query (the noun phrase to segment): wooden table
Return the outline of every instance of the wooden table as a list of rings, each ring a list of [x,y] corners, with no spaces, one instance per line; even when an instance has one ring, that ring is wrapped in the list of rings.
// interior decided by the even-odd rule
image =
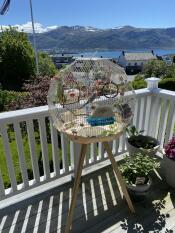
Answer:
[[[118,181],[121,187],[121,189],[126,200],[129,208],[133,214],[135,210],[129,195],[122,176],[117,164],[112,153],[111,149],[109,145],[109,141],[111,141],[119,137],[122,133],[123,132],[119,132],[118,134],[105,137],[91,138],[87,138],[72,136],[68,135],[69,139],[77,143],[81,144],[81,150],[78,165],[77,172],[75,178],[72,196],[71,204],[69,210],[66,224],[65,233],[69,233],[71,229],[73,214],[76,203],[77,196],[82,173],[83,165],[87,149],[87,145],[91,143],[93,143],[102,142],[110,160],[114,171],[118,179]]]

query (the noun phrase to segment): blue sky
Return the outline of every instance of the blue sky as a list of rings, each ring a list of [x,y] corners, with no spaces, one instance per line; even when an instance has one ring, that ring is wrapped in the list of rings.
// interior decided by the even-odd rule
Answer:
[[[59,0],[33,0],[33,6],[35,22],[41,23],[45,27],[55,25],[61,26],[62,25],[75,25],[92,26],[102,28],[109,28],[118,26],[129,25],[139,27],[175,27],[175,0],[105,0]],[[0,25],[7,25],[24,24],[30,21],[29,6],[29,0],[11,0],[11,3],[9,11],[5,16],[0,16]],[[2,4],[3,0],[0,0],[0,4]]]

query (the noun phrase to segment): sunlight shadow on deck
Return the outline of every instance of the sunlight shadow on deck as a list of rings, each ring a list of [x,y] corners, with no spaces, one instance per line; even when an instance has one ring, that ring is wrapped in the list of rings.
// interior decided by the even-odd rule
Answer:
[[[154,184],[148,196],[141,202],[135,203],[137,213],[135,215],[130,213],[126,203],[121,197],[114,174],[110,166],[107,167],[83,177],[82,180],[74,213],[72,232],[76,233],[81,232],[91,233],[94,232],[134,232],[160,232],[163,228],[165,232],[172,232],[171,228],[175,227],[175,212],[174,208],[175,200],[172,198],[175,192],[172,189],[170,195],[169,191],[169,187],[167,187],[164,180],[160,180],[155,176],[153,180]],[[65,225],[72,191],[72,182],[64,185],[60,188],[48,194],[43,198],[31,204],[25,202],[23,207],[4,216],[0,220],[0,232],[4,233],[35,232],[64,232]]]

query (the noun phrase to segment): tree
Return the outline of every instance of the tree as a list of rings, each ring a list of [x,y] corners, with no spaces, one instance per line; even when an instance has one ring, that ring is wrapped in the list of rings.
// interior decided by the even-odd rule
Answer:
[[[166,76],[168,67],[166,63],[164,61],[158,60],[151,60],[153,61],[149,61],[144,67],[144,68],[143,72],[146,78],[149,77],[153,76],[161,78],[164,76]]]
[[[173,63],[175,63],[175,54],[173,57]]]
[[[40,53],[39,54],[39,70],[40,76],[47,76],[51,77],[55,75],[58,71],[54,64],[52,60],[47,53],[42,53],[44,52]]]
[[[1,33],[0,38],[0,82],[2,86],[3,89],[14,90],[20,90],[25,80],[29,80],[34,74],[35,76],[35,71],[34,52],[31,43],[30,43],[26,34],[22,32],[18,32],[15,28],[8,27],[10,28],[6,29]]]
[[[171,79],[169,78],[174,79],[175,79],[175,64],[171,64],[173,65],[168,65],[166,70],[166,74],[164,75],[163,79]]]

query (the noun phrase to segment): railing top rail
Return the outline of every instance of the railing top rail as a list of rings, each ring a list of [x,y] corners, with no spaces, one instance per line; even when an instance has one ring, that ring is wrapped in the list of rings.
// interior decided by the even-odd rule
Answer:
[[[174,99],[175,99],[175,91],[171,91],[163,89],[157,88],[159,89],[156,89],[152,90],[152,93],[162,96],[170,97]]]
[[[5,123],[10,123],[15,121],[24,121],[28,119],[34,119],[39,117],[40,116],[47,116],[48,114],[48,105],[44,106],[30,108],[19,110],[6,112],[0,113],[0,124]],[[149,95],[151,93],[149,89],[145,88],[146,89],[140,89],[135,91],[137,96],[142,96]]]
[[[29,108],[13,111],[6,112],[0,113],[0,123],[1,123],[8,120],[8,121],[13,120],[11,121],[22,119],[26,120],[26,118],[28,118],[32,117],[34,120],[36,116],[39,117],[37,116],[48,114],[48,106],[46,105],[47,106],[43,106],[37,107]]]

